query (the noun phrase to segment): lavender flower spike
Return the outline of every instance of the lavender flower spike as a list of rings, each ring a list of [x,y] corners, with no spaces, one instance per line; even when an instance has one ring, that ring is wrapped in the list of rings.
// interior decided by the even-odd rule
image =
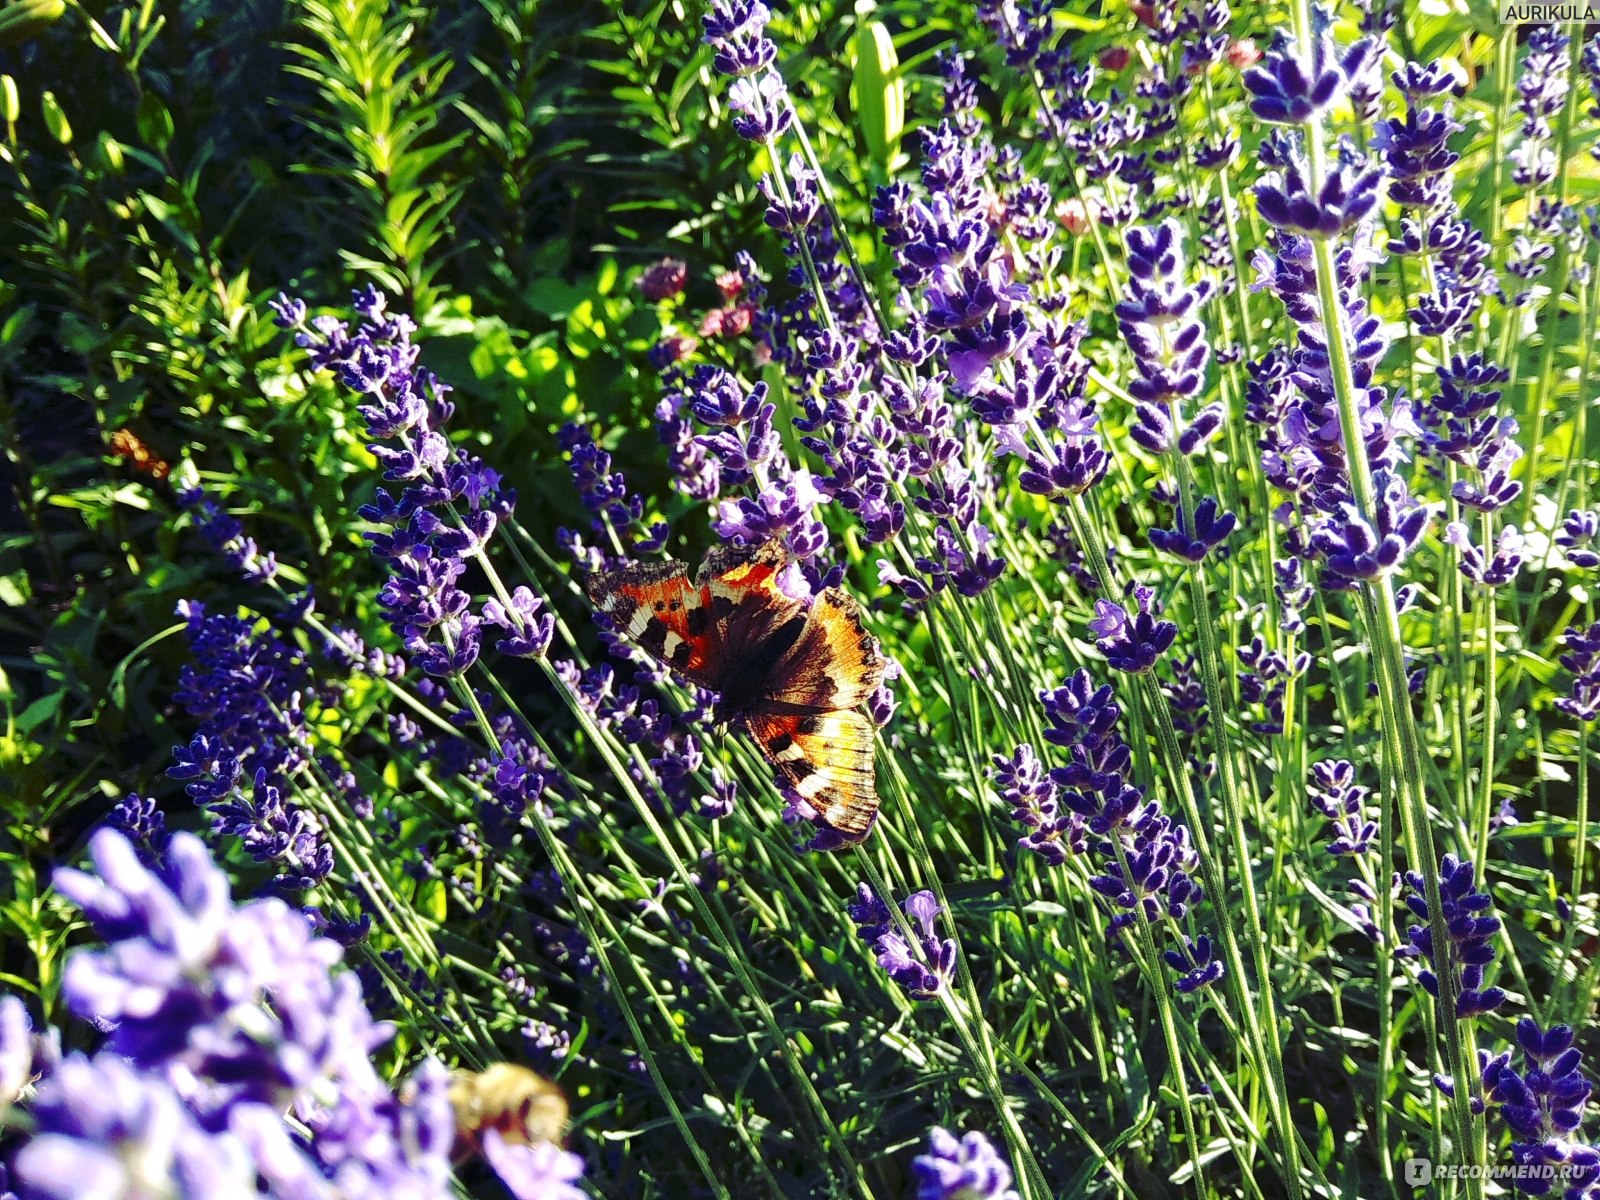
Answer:
[[[1176,444],[1184,455],[1193,454],[1220,427],[1223,414],[1219,405],[1202,411],[1189,428],[1180,427],[1182,403],[1200,394],[1210,352],[1198,314],[1213,289],[1206,281],[1191,287],[1184,282],[1184,263],[1176,221],[1153,227],[1134,227],[1127,232],[1129,295],[1115,307],[1121,333],[1132,352],[1137,375],[1127,386],[1137,403],[1137,418],[1132,437],[1154,453],[1165,454]]]
[[[315,1200],[444,1199],[453,1194],[451,1157],[455,1133],[447,1070],[434,1059],[423,1062],[397,1094],[379,1073],[369,1057],[391,1032],[370,1017],[356,973],[335,970],[342,948],[314,934],[304,916],[273,897],[234,906],[226,878],[197,837],[174,835],[159,874],[140,863],[134,847],[114,830],[101,829],[89,844],[98,875],[64,868],[55,874],[56,889],[78,904],[107,945],[74,953],[66,967],[64,995],[74,1013],[112,1031],[94,1059],[75,1056],[47,1070],[30,1110],[35,1132],[14,1159],[24,1200],[81,1200],[86,1196],[228,1200],[262,1196]],[[559,1151],[493,1146],[490,1161],[520,1200],[572,1200],[579,1163]],[[16,1022],[14,1004],[0,1005],[0,1046],[10,1081]]]
[[[1487,914],[1492,902],[1490,895],[1475,888],[1473,863],[1448,853],[1441,858],[1439,870],[1439,890],[1449,944],[1441,950],[1435,943],[1430,922],[1431,916],[1420,872],[1408,871],[1405,877],[1413,893],[1406,898],[1408,909],[1425,924],[1408,927],[1409,945],[1398,952],[1404,957],[1421,957],[1430,965],[1419,973],[1423,988],[1437,999],[1440,995],[1438,971],[1459,971],[1455,1010],[1455,1019],[1464,1020],[1494,1011],[1508,998],[1500,987],[1483,988],[1485,970],[1495,957],[1493,941],[1501,926],[1499,919]]]
[[[14,1166],[26,1200],[81,1200],[85,1197],[181,1196],[195,1200],[225,1200],[258,1196],[256,1163],[242,1141],[229,1133],[207,1133],[185,1107],[174,1089],[158,1076],[142,1074],[115,1055],[102,1054],[91,1060],[78,1054],[66,1060],[42,1086],[30,1110],[37,1130],[17,1154]]]
[[[30,1081],[33,1073],[33,1030],[31,1020],[23,1002],[15,996],[0,996],[0,1114],[13,1103]]]
[[[1302,64],[1295,43],[1288,39],[1281,40],[1259,64],[1245,73],[1243,82],[1251,95],[1250,108],[1263,121],[1286,124],[1303,124],[1335,103],[1346,87],[1347,79],[1330,33],[1324,31],[1313,41],[1311,63]]]
[[[1328,853],[1339,856],[1361,855],[1369,851],[1377,839],[1379,831],[1377,823],[1369,819],[1366,812],[1368,789],[1355,783],[1355,767],[1350,761],[1340,759],[1319,762],[1312,765],[1312,777],[1307,786],[1307,794],[1314,805],[1332,824],[1330,832],[1335,836],[1327,847]]]
[[[976,1131],[967,1132],[958,1139],[943,1128],[930,1129],[928,1151],[913,1160],[912,1170],[917,1180],[916,1200],[1018,1200],[1018,1193],[1012,1189],[1012,1170],[985,1135]]]
[[[862,938],[872,944],[880,967],[914,999],[933,999],[955,974],[957,947],[954,938],[939,939],[936,919],[942,908],[929,890],[915,893],[903,902],[903,909],[920,927],[920,958],[892,922],[890,910],[866,884],[860,884],[858,891],[858,902],[848,908]]]
[[[488,1129],[483,1138],[484,1156],[516,1200],[584,1200],[585,1193],[574,1184],[582,1176],[583,1163],[578,1156],[545,1141],[530,1145],[506,1143],[497,1129]]]
[[[1176,638],[1177,628],[1173,622],[1156,618],[1153,606],[1154,592],[1141,584],[1131,589],[1136,608],[1132,614],[1122,606],[1107,600],[1096,600],[1096,617],[1088,626],[1096,638],[1097,647],[1114,669],[1133,674],[1147,673]]]
[[[1530,1195],[1550,1194],[1553,1181],[1558,1181],[1565,1197],[1589,1196],[1600,1177],[1600,1151],[1582,1140],[1582,1124],[1593,1085],[1581,1070],[1581,1053],[1573,1046],[1574,1030],[1563,1024],[1544,1029],[1528,1017],[1518,1022],[1517,1041],[1523,1053],[1524,1069],[1519,1073],[1510,1066],[1511,1050],[1493,1057],[1480,1050],[1485,1101],[1496,1108],[1516,1140],[1511,1144],[1512,1162],[1525,1173],[1517,1182],[1518,1189]]]

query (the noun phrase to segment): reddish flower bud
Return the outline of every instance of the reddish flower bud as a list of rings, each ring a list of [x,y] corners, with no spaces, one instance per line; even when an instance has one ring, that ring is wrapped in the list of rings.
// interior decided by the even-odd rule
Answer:
[[[1236,40],[1230,44],[1225,54],[1226,61],[1237,69],[1243,70],[1257,63],[1263,56],[1253,39],[1245,38]]]
[[[1102,215],[1102,206],[1092,198],[1085,201],[1070,197],[1058,204],[1055,213],[1056,219],[1071,235],[1080,236],[1088,232],[1092,225],[1100,220]]]
[[[756,306],[749,304],[742,304],[722,310],[722,332],[724,336],[733,337],[741,336],[749,330]]]
[[[687,278],[687,268],[685,263],[680,259],[665,258],[649,268],[640,276],[638,283],[643,299],[652,302],[658,302],[676,296],[683,291]]]
[[[1110,73],[1117,73],[1126,68],[1131,60],[1131,52],[1127,47],[1118,45],[1108,47],[1101,51],[1098,57],[1098,64],[1104,70]]]

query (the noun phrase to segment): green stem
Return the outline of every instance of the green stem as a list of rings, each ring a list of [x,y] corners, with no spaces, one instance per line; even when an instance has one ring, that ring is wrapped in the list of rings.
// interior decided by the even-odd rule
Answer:
[[[1302,1163],[1287,1096],[1277,1039],[1275,1010],[1269,997],[1257,1005],[1232,920],[1221,909],[1228,894],[1218,857],[1211,846],[1209,816],[1201,811],[1167,701],[1158,684],[1147,674],[1139,677],[1139,696],[1154,725],[1172,793],[1177,796],[1190,829],[1207,890],[1218,910],[1218,930],[1224,953],[1227,984],[1246,1035],[1246,1047],[1263,1087],[1283,1160],[1280,1170],[1286,1187],[1294,1198],[1303,1195]],[[1106,594],[1115,595],[1111,574],[1093,518],[1082,495],[1074,496],[1069,509],[1076,536]],[[1247,924],[1263,993],[1271,991],[1269,957],[1258,919]],[[1227,813],[1230,832],[1237,841],[1240,826],[1234,824],[1238,812]],[[1269,1013],[1273,1026],[1270,1045],[1261,1028]],[[1241,878],[1248,875],[1248,855],[1240,863]]]
[[[1025,1200],[1045,1200],[1050,1194],[1049,1186],[1008,1099],[998,1075],[993,1055],[984,1053],[971,1033],[969,1020],[983,1025],[981,1013],[968,1014],[950,987],[940,986],[936,995],[996,1111],[1017,1171],[1019,1190]],[[920,933],[913,928],[895,900],[893,892],[872,856],[864,846],[856,846],[855,852],[870,887],[889,914],[892,923],[906,944],[919,958],[923,958]],[[946,911],[953,930],[953,914]]]

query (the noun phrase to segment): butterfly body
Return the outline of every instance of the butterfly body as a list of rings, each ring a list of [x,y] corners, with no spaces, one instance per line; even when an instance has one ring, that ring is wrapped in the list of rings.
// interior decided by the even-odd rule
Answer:
[[[676,562],[636,564],[591,576],[584,582],[588,595],[618,631],[687,682],[717,692],[714,719],[745,730],[758,745],[780,779],[846,840],[861,840],[869,832],[877,811],[873,763],[873,726],[857,709],[881,683],[885,664],[877,644],[863,629],[856,601],[834,587],[814,597],[792,593],[783,586],[788,555],[774,542],[753,548],[713,550],[691,582],[686,566]]]

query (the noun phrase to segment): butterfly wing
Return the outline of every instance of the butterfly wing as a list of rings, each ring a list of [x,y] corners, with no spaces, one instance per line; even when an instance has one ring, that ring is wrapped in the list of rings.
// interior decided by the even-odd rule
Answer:
[[[690,580],[684,563],[672,561],[632,564],[613,571],[598,572],[585,578],[584,588],[592,603],[610,618],[618,632],[690,683],[719,691],[722,685],[722,669],[726,656],[719,652],[719,629],[711,618],[712,602],[707,588]]]
[[[745,719],[750,732],[781,780],[811,805],[826,824],[852,841],[863,840],[872,828],[879,805],[874,778],[873,725],[862,713],[850,710],[807,715],[782,712],[754,712]]]
[[[718,691],[740,718],[781,780],[816,810],[824,822],[849,839],[859,842],[871,829],[878,807],[874,776],[873,725],[856,709],[880,683],[885,665],[875,640],[865,633],[855,601],[838,589],[829,589],[809,603],[784,592],[779,579],[789,560],[780,542],[753,547],[720,547],[710,552],[692,583],[680,562],[638,564],[589,577],[584,586],[591,599],[631,641],[689,681]]]
[[[813,601],[798,635],[767,675],[762,697],[747,719],[752,734],[780,777],[816,810],[825,823],[852,841],[862,841],[874,823],[879,804],[875,788],[874,725],[856,709],[881,683],[886,665],[876,641],[865,631],[857,602],[839,589],[827,589]]]
[[[793,644],[769,675],[763,701],[769,710],[813,714],[853,709],[862,704],[882,683],[886,664],[876,640],[865,631],[858,602],[838,588],[824,590],[811,605],[807,622]]]
[[[712,625],[726,663],[724,697],[736,707],[744,707],[762,695],[764,683],[793,649],[807,625],[807,604],[785,592],[779,585],[780,574],[789,562],[781,543],[772,541],[750,548],[718,547],[708,554],[696,579],[708,596]]]

